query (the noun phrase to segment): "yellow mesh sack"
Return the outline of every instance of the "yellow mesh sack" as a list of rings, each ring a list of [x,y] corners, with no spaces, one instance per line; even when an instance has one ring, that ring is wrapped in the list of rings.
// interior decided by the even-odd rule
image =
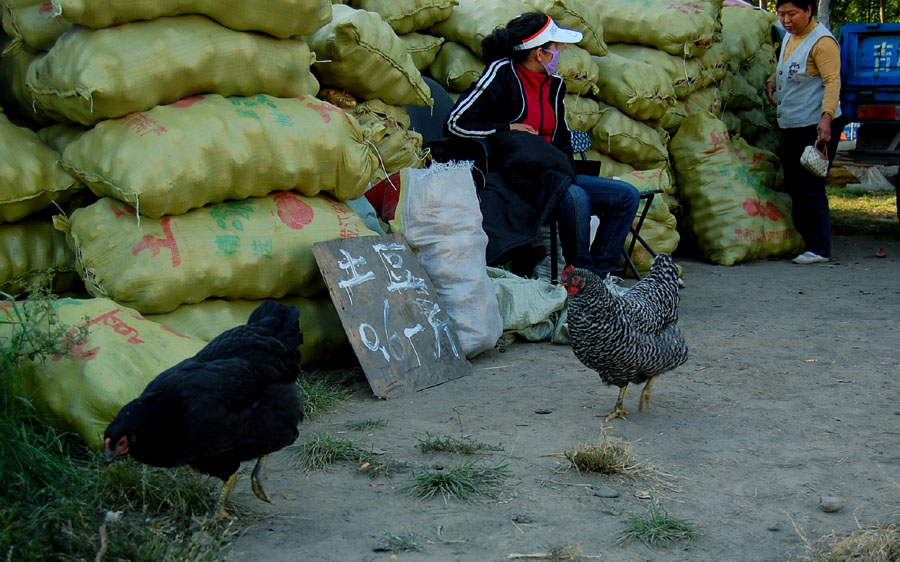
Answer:
[[[164,16],[176,16],[186,14],[203,14],[229,28],[244,31],[260,31],[281,38],[311,33],[329,21],[331,16],[331,0],[270,0],[251,2],[241,0],[53,0],[53,7],[56,13],[66,20],[84,26],[97,29],[139,20],[151,20]]]
[[[380,115],[383,115],[395,120],[402,126],[408,129],[411,125],[409,114],[405,107],[387,104],[378,99],[371,99],[363,102],[357,105],[352,114],[356,117],[356,112],[363,111],[370,111]]]
[[[429,28],[436,23],[448,19],[457,0],[396,0],[389,2],[382,0],[353,0],[350,4],[355,8],[377,13],[398,34],[404,34]]]
[[[590,149],[586,154],[588,160],[596,160],[601,162],[601,166],[599,176],[609,178],[618,177],[635,169],[632,165],[619,161],[614,158],[595,149]]]
[[[529,4],[521,0],[459,0],[458,5],[453,8],[449,18],[438,23],[429,29],[429,33],[466,46],[475,54],[481,56],[481,42],[483,38],[491,34],[495,28],[505,26],[508,21],[521,14],[534,11]]]
[[[67,355],[27,361],[22,365],[22,394],[29,399],[43,419],[60,430],[75,433],[92,448],[103,449],[103,433],[123,405],[140,395],[146,385],[162,371],[195,354],[204,346],[205,342],[179,333],[142,317],[136,311],[106,299],[91,299],[79,300],[66,298],[56,301],[56,313],[61,324],[74,327],[87,325],[89,335],[81,344],[72,346]],[[0,336],[11,336],[11,326],[0,323]],[[8,302],[0,310],[0,315],[13,315]]]
[[[307,367],[326,364],[348,340],[334,306],[328,295],[317,298],[287,297],[277,299],[278,303],[296,307],[300,312],[300,325],[303,341],[300,347],[302,356],[301,361],[302,366]],[[246,323],[250,315],[261,302],[257,301],[239,300],[208,299],[199,303],[180,306],[174,311],[164,314],[146,315],[147,319],[169,327],[179,332],[207,342],[226,330]]]
[[[618,160],[632,165],[638,168],[653,168],[667,161],[668,155],[666,146],[667,136],[664,130],[654,128],[647,124],[629,117],[614,107],[600,103],[600,116],[594,128],[590,131],[592,147]]]
[[[2,56],[6,56],[14,53],[25,47],[35,51],[47,50],[51,47],[56,39],[73,24],[56,16],[51,4],[45,0],[3,0],[2,7],[2,22],[4,32],[12,38],[11,42],[3,49]]]
[[[37,135],[44,144],[60,153],[62,153],[68,145],[82,136],[89,128],[79,125],[62,123],[56,123],[42,128],[37,131]]]
[[[605,57],[592,57],[599,68],[597,84],[599,89],[598,98],[616,107],[629,117],[642,121],[658,121],[663,118],[668,108],[675,104],[674,89],[667,75],[659,68],[647,62],[630,59],[611,52]]]
[[[629,43],[649,46],[678,56],[695,57],[701,55],[721,38],[721,26],[719,15],[722,0],[644,0],[639,6],[632,0],[584,0],[592,5],[599,14],[606,43]]]
[[[485,67],[484,63],[468,48],[461,44],[450,41],[446,41],[442,46],[429,70],[432,77],[447,90],[458,92],[463,92],[480,77]]]
[[[17,221],[51,205],[53,201],[62,202],[83,186],[57,163],[60,154],[43,144],[34,131],[14,125],[6,116],[0,113],[0,200],[0,223]]]
[[[256,96],[226,98],[216,95],[190,97],[175,103],[100,123],[65,148],[62,162],[63,168],[84,181],[97,196],[108,196],[133,205],[141,215],[155,218],[180,214],[209,203],[265,195],[272,191],[292,189],[310,197],[326,190],[341,201],[361,196],[377,165],[377,157],[372,146],[365,143],[358,123],[343,110],[313,97],[284,99],[260,94]]]
[[[566,120],[571,130],[589,131],[595,126],[600,116],[599,105],[597,101],[591,98],[572,94],[565,95],[565,108]]]
[[[751,145],[742,136],[732,136],[731,141],[732,150],[738,158],[747,168],[756,185],[768,188],[773,188],[777,171],[780,165],[778,157],[775,153],[762,148]]]
[[[312,245],[319,241],[373,235],[356,213],[345,204],[325,196],[306,197],[287,190],[263,197],[212,205],[173,217],[136,219],[132,208],[107,197],[72,213],[70,220],[54,217],[57,228],[65,231],[76,254],[76,264],[90,294],[99,297],[107,297],[147,314],[168,312],[183,304],[196,303],[212,297],[253,300],[282,297],[286,294],[312,296],[323,290],[325,286],[312,253]]]
[[[13,295],[20,293],[41,276],[47,276],[54,280],[53,287],[57,292],[68,289],[74,280],[72,276],[75,272],[75,258],[63,234],[55,230],[50,220],[27,219],[16,223],[0,225],[0,291]]]
[[[434,61],[444,42],[443,38],[414,32],[410,32],[398,36],[403,43],[407,51],[410,55],[417,69],[423,71],[431,66]]]
[[[592,4],[591,0],[528,0],[533,9],[548,15],[552,17],[556,23],[562,27],[576,29],[583,33],[583,39],[577,44],[593,55],[604,57],[607,53],[607,46],[604,40],[604,32],[602,20],[600,13]]]
[[[429,89],[401,40],[389,25],[374,13],[338,4],[333,6],[333,20],[306,38],[318,61],[314,66],[314,71],[323,84],[342,88],[364,99],[376,98],[393,105],[415,105],[428,106],[433,104]]]
[[[665,221],[659,221],[649,218],[645,219],[640,231],[640,235],[656,253],[662,252],[671,254],[675,251],[680,240],[680,235],[676,228],[674,215],[669,214],[671,218]],[[642,244],[636,243],[631,255],[632,260],[642,275],[649,273],[654,256],[650,254]],[[626,238],[626,248],[630,245],[633,237],[630,232]]]
[[[13,54],[6,56],[0,56],[0,76],[4,76],[0,83],[0,102],[10,115],[19,114],[26,124],[34,123],[38,125],[49,124],[65,118],[58,115],[50,115],[36,107],[32,97],[26,86],[26,78],[28,66],[35,60],[44,55],[35,54],[25,50],[21,50]],[[5,39],[0,35],[0,47]]]
[[[598,94],[597,84],[599,77],[599,66],[588,51],[578,46],[570,44],[558,44],[560,55],[557,73],[565,79],[567,89],[567,93],[583,95]]]
[[[363,130],[363,135],[374,144],[379,158],[379,163],[371,179],[373,185],[399,170],[407,167],[418,168],[424,167],[426,159],[423,149],[423,139],[420,133],[408,130],[405,126],[390,114],[396,112],[388,110],[385,105],[367,102],[354,107],[353,113]],[[388,106],[401,111],[406,110],[395,106]]]
[[[278,97],[291,97],[317,94],[318,83],[309,70],[314,58],[305,42],[297,39],[277,39],[263,34],[234,31],[200,15],[186,15],[125,24],[116,27],[97,30],[78,28],[60,38],[47,55],[29,66],[26,84],[39,107],[59,113],[74,122],[90,125],[103,119],[120,117],[138,111],[145,111],[159,104],[171,103],[189,95],[212,92],[225,96],[265,93]]]
[[[803,241],[792,224],[790,198],[757,185],[746,167],[732,150],[728,133],[724,124],[709,112],[696,114],[684,120],[669,145],[674,164],[680,200],[686,207],[691,230],[706,259],[719,265],[729,265],[758,258],[799,252]]]
[[[609,44],[609,52],[636,61],[647,63],[665,73],[673,87],[675,98],[684,98],[701,86],[702,77],[701,66],[698,60],[670,54],[661,50],[641,45],[634,45],[622,43]]]

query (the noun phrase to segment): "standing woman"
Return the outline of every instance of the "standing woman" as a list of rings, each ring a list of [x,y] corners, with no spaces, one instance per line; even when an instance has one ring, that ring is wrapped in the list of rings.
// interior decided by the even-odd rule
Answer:
[[[448,116],[445,129],[448,134],[461,137],[485,138],[495,133],[517,130],[540,136],[564,153],[574,165],[570,131],[565,120],[564,96],[566,92],[564,80],[555,73],[559,58],[558,43],[577,43],[582,37],[582,32],[558,27],[552,18],[536,11],[518,16],[483,39],[481,46],[483,59],[487,67],[479,79],[457,101]],[[562,199],[557,210],[563,255],[568,264],[588,269],[604,277],[618,268],[626,237],[635,215],[639,201],[639,192],[627,182],[578,174]],[[592,214],[600,217],[600,225],[592,243],[590,237],[590,223]],[[620,287],[610,284],[611,290],[623,291]]]
[[[800,156],[804,148],[820,140],[825,142],[830,165],[834,158],[841,132],[847,120],[841,117],[839,102],[840,86],[840,48],[832,34],[815,20],[818,0],[776,0],[776,10],[779,20],[787,33],[775,72],[766,85],[768,99],[777,109],[777,121],[782,134],[781,161],[784,173],[784,187],[793,200],[792,221],[805,242],[805,251],[791,260],[796,264],[812,264],[830,261],[831,253],[830,218],[829,205],[825,189],[825,180],[810,173],[800,164]]]

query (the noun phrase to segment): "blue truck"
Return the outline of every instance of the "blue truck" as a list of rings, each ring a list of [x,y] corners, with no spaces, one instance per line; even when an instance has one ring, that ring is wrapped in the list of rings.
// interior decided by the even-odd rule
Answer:
[[[854,161],[892,165],[900,164],[900,23],[860,23],[841,25],[839,39],[841,49],[841,110],[854,122],[859,123],[855,149],[849,152]],[[899,174],[895,178],[895,185],[900,193],[898,181]],[[900,217],[900,201],[898,201],[898,217]]]

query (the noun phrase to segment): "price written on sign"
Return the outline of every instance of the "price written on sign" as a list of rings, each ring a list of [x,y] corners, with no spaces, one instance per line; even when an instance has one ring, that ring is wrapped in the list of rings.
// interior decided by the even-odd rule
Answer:
[[[442,383],[468,373],[468,364],[459,351],[458,341],[451,321],[426,273],[401,235],[387,235],[337,240],[315,243],[313,251],[347,335],[376,396],[388,398]]]

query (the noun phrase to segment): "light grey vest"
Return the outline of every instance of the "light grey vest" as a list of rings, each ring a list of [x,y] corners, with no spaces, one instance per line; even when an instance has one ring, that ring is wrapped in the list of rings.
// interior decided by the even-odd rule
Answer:
[[[776,70],[776,83],[777,119],[780,128],[795,128],[818,124],[821,117],[821,106],[825,88],[822,76],[811,76],[806,73],[807,63],[811,49],[821,37],[834,37],[823,25],[818,24],[796,48],[786,61],[784,56],[786,44],[782,46],[781,53]],[[835,118],[841,115],[839,103],[835,111]]]

